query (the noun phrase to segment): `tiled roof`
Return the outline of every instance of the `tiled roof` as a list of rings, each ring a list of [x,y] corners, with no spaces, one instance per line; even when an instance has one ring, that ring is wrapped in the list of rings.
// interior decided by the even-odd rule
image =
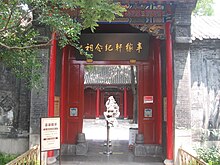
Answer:
[[[92,65],[94,66],[90,66],[85,69],[84,80],[84,84],[131,84],[131,67],[129,66],[121,66],[117,65],[100,66]]]
[[[208,39],[220,39],[220,17],[208,16],[192,16],[191,27],[191,34],[192,40],[199,39],[199,40]]]

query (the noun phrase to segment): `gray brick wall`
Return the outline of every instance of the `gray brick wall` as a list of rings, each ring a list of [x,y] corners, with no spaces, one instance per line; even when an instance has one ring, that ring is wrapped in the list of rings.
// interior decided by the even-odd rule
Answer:
[[[192,119],[193,139],[196,141],[200,140],[204,138],[204,132],[206,138],[213,141],[215,137],[209,136],[206,134],[208,129],[210,130],[215,129],[219,129],[220,123],[220,118],[219,114],[220,106],[220,40],[197,40],[192,43],[190,52],[191,54],[191,93],[192,103],[191,101],[192,109]]]
[[[173,36],[174,40],[173,47],[173,60],[174,82],[174,138],[175,156],[177,153],[177,151],[180,146],[191,147],[191,107],[190,84],[190,53],[191,33],[190,29],[191,21],[191,13],[195,5],[195,4],[186,3],[177,6],[175,13],[175,17],[173,25]]]
[[[47,117],[48,99],[48,79],[49,71],[48,73],[49,57],[49,49],[43,49],[39,50],[39,57],[42,62],[41,77],[42,83],[40,88],[39,89],[33,88],[31,92],[31,100],[30,119],[30,136],[29,143],[30,141],[30,146],[41,143],[40,142],[40,118],[43,117]]]
[[[175,123],[175,128],[182,128],[187,129],[191,128],[191,121],[190,100],[190,61],[189,44],[175,44],[174,47],[174,103]]]
[[[30,89],[24,84],[26,84],[24,80],[18,79],[14,76],[10,69],[7,67],[1,62],[0,63],[0,111],[1,109],[0,116],[0,126],[4,127],[6,126],[15,128],[13,130],[17,133],[21,133],[24,131],[28,132],[29,128],[29,121],[30,99]],[[0,128],[0,132],[4,132],[5,130]]]
[[[185,4],[179,4],[176,9],[175,13],[175,17],[173,25],[174,29],[173,36],[174,40],[173,49],[173,58],[174,64],[173,68],[174,72],[174,103],[175,123],[175,128],[191,128],[191,124],[190,119],[191,119],[190,104],[190,50],[191,34],[190,30],[191,20],[191,13],[195,5],[194,3],[190,4],[189,3]]]
[[[175,43],[189,43],[191,40],[191,33],[190,29],[191,21],[191,15],[193,8],[194,10],[195,4],[196,3],[186,3],[182,4],[177,5],[175,12],[174,25],[174,35]]]

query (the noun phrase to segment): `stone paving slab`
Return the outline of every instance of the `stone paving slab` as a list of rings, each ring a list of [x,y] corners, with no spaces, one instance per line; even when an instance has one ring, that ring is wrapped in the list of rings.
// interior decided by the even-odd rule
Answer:
[[[132,150],[130,150],[128,145],[129,135],[129,128],[133,127],[134,128],[138,126],[130,123],[132,122],[128,120],[118,120],[119,123],[117,127],[110,128],[110,137],[112,145],[111,150],[114,153],[108,156],[103,152],[107,150],[104,145],[104,141],[106,140],[106,124],[105,120],[84,119],[83,131],[86,135],[86,137],[88,144],[88,153],[84,156],[61,156],[61,164],[64,165],[104,165],[102,164],[111,165],[162,165],[164,160],[160,157],[145,156],[143,157],[135,157]],[[58,165],[60,161],[58,161],[53,165]]]
[[[107,149],[103,145],[103,141],[88,141],[89,146],[89,150],[87,155],[85,156],[62,156],[61,159],[61,164],[68,165],[66,164],[83,165],[101,165],[105,164],[110,165],[144,165],[142,164],[149,165],[160,165],[164,164],[162,158],[158,157],[144,156],[146,157],[135,157],[132,151],[128,149],[128,142],[126,141],[119,141],[115,140],[117,141],[112,141],[112,146],[111,148],[112,154],[108,156],[103,152]],[[56,161],[56,165],[60,164]]]

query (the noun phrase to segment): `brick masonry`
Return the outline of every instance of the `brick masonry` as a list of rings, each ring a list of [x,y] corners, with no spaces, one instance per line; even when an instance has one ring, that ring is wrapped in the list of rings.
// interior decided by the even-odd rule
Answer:
[[[189,13],[193,6],[194,5],[187,7],[181,6],[177,7],[175,17],[173,39],[174,37],[173,50],[174,72],[174,110],[175,122],[174,126],[175,132],[175,149],[181,145],[186,145],[190,147],[191,143],[202,144],[205,140],[212,141],[220,140],[220,138],[212,133],[213,129],[218,131],[220,126],[220,117],[219,113],[220,107],[220,77],[219,79],[220,71],[220,40],[198,40],[192,41],[190,37],[191,32],[190,31],[191,18]]]
[[[177,156],[177,151],[180,146],[190,146],[191,142],[191,131],[189,131],[191,128],[191,110],[190,112],[191,107],[190,100],[191,102],[190,91],[190,55],[191,33],[190,29],[191,21],[191,13],[195,5],[196,4],[182,4],[177,6],[175,14],[175,19],[173,26],[173,37],[174,41],[173,46],[173,66],[174,78],[173,82],[174,86],[174,105],[173,109],[174,115],[174,155]],[[174,162],[176,159],[174,156]]]
[[[187,129],[191,128],[191,122],[190,101],[190,59],[189,48],[189,44],[181,45],[183,44],[179,45],[175,45],[174,50],[174,104],[175,124],[175,128],[183,129]]]
[[[30,118],[30,136],[29,140],[30,146],[41,143],[40,142],[40,118],[43,117],[47,117],[48,97],[48,77],[49,71],[48,73],[49,57],[49,49],[41,49],[39,52],[39,57],[43,64],[42,66],[41,73],[41,81],[42,83],[40,88],[39,89],[33,88],[31,92],[31,99]]]
[[[182,4],[177,6],[175,14],[175,20],[173,25],[174,29],[173,38],[174,38],[173,51],[173,59],[174,63],[173,67],[174,73],[174,104],[175,124],[175,128],[182,128],[187,129],[191,128],[191,124],[190,119],[191,119],[190,104],[190,50],[191,34],[190,30],[191,20],[191,13],[193,9],[194,5],[195,4]]]
[[[3,63],[0,62],[0,111],[1,109],[0,116],[0,126],[5,127],[12,128],[13,132],[17,134],[23,134],[21,133],[26,132],[29,130],[30,104],[30,89],[25,85],[25,81],[20,79],[18,79],[12,74],[10,69],[6,67]],[[4,133],[4,129],[3,128],[0,132],[0,133]]]
[[[218,140],[219,137],[209,136],[207,134],[207,129],[211,130],[214,129],[219,129],[220,123],[220,118],[219,114],[220,106],[220,51],[220,40],[195,40],[191,46],[191,51],[190,49],[191,57],[191,105],[192,119],[191,121],[193,133],[193,140],[198,141],[205,140],[202,138],[206,138],[206,140]]]

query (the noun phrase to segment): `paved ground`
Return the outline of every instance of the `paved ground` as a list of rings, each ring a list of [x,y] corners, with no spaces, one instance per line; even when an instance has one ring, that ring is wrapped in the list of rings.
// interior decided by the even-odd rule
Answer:
[[[86,134],[86,138],[88,142],[89,150],[87,156],[61,156],[61,164],[64,165],[104,165],[102,164],[111,165],[163,165],[163,160],[159,157],[135,157],[132,152],[129,148],[129,128],[136,127],[136,125],[130,124],[128,120],[119,120],[118,126],[110,129],[110,137],[112,145],[111,150],[113,153],[108,156],[103,152],[107,150],[103,144],[106,139],[106,129],[105,120],[84,120],[83,131]],[[60,164],[56,161],[56,165]]]
[[[95,120],[97,119],[84,119],[83,124],[83,132],[85,133],[87,141],[88,140],[106,140],[107,134],[106,121],[103,119]],[[110,128],[110,139],[113,140],[129,140],[129,128],[137,128],[137,124],[131,124],[131,121],[129,120],[116,120],[118,121],[118,125]]]

